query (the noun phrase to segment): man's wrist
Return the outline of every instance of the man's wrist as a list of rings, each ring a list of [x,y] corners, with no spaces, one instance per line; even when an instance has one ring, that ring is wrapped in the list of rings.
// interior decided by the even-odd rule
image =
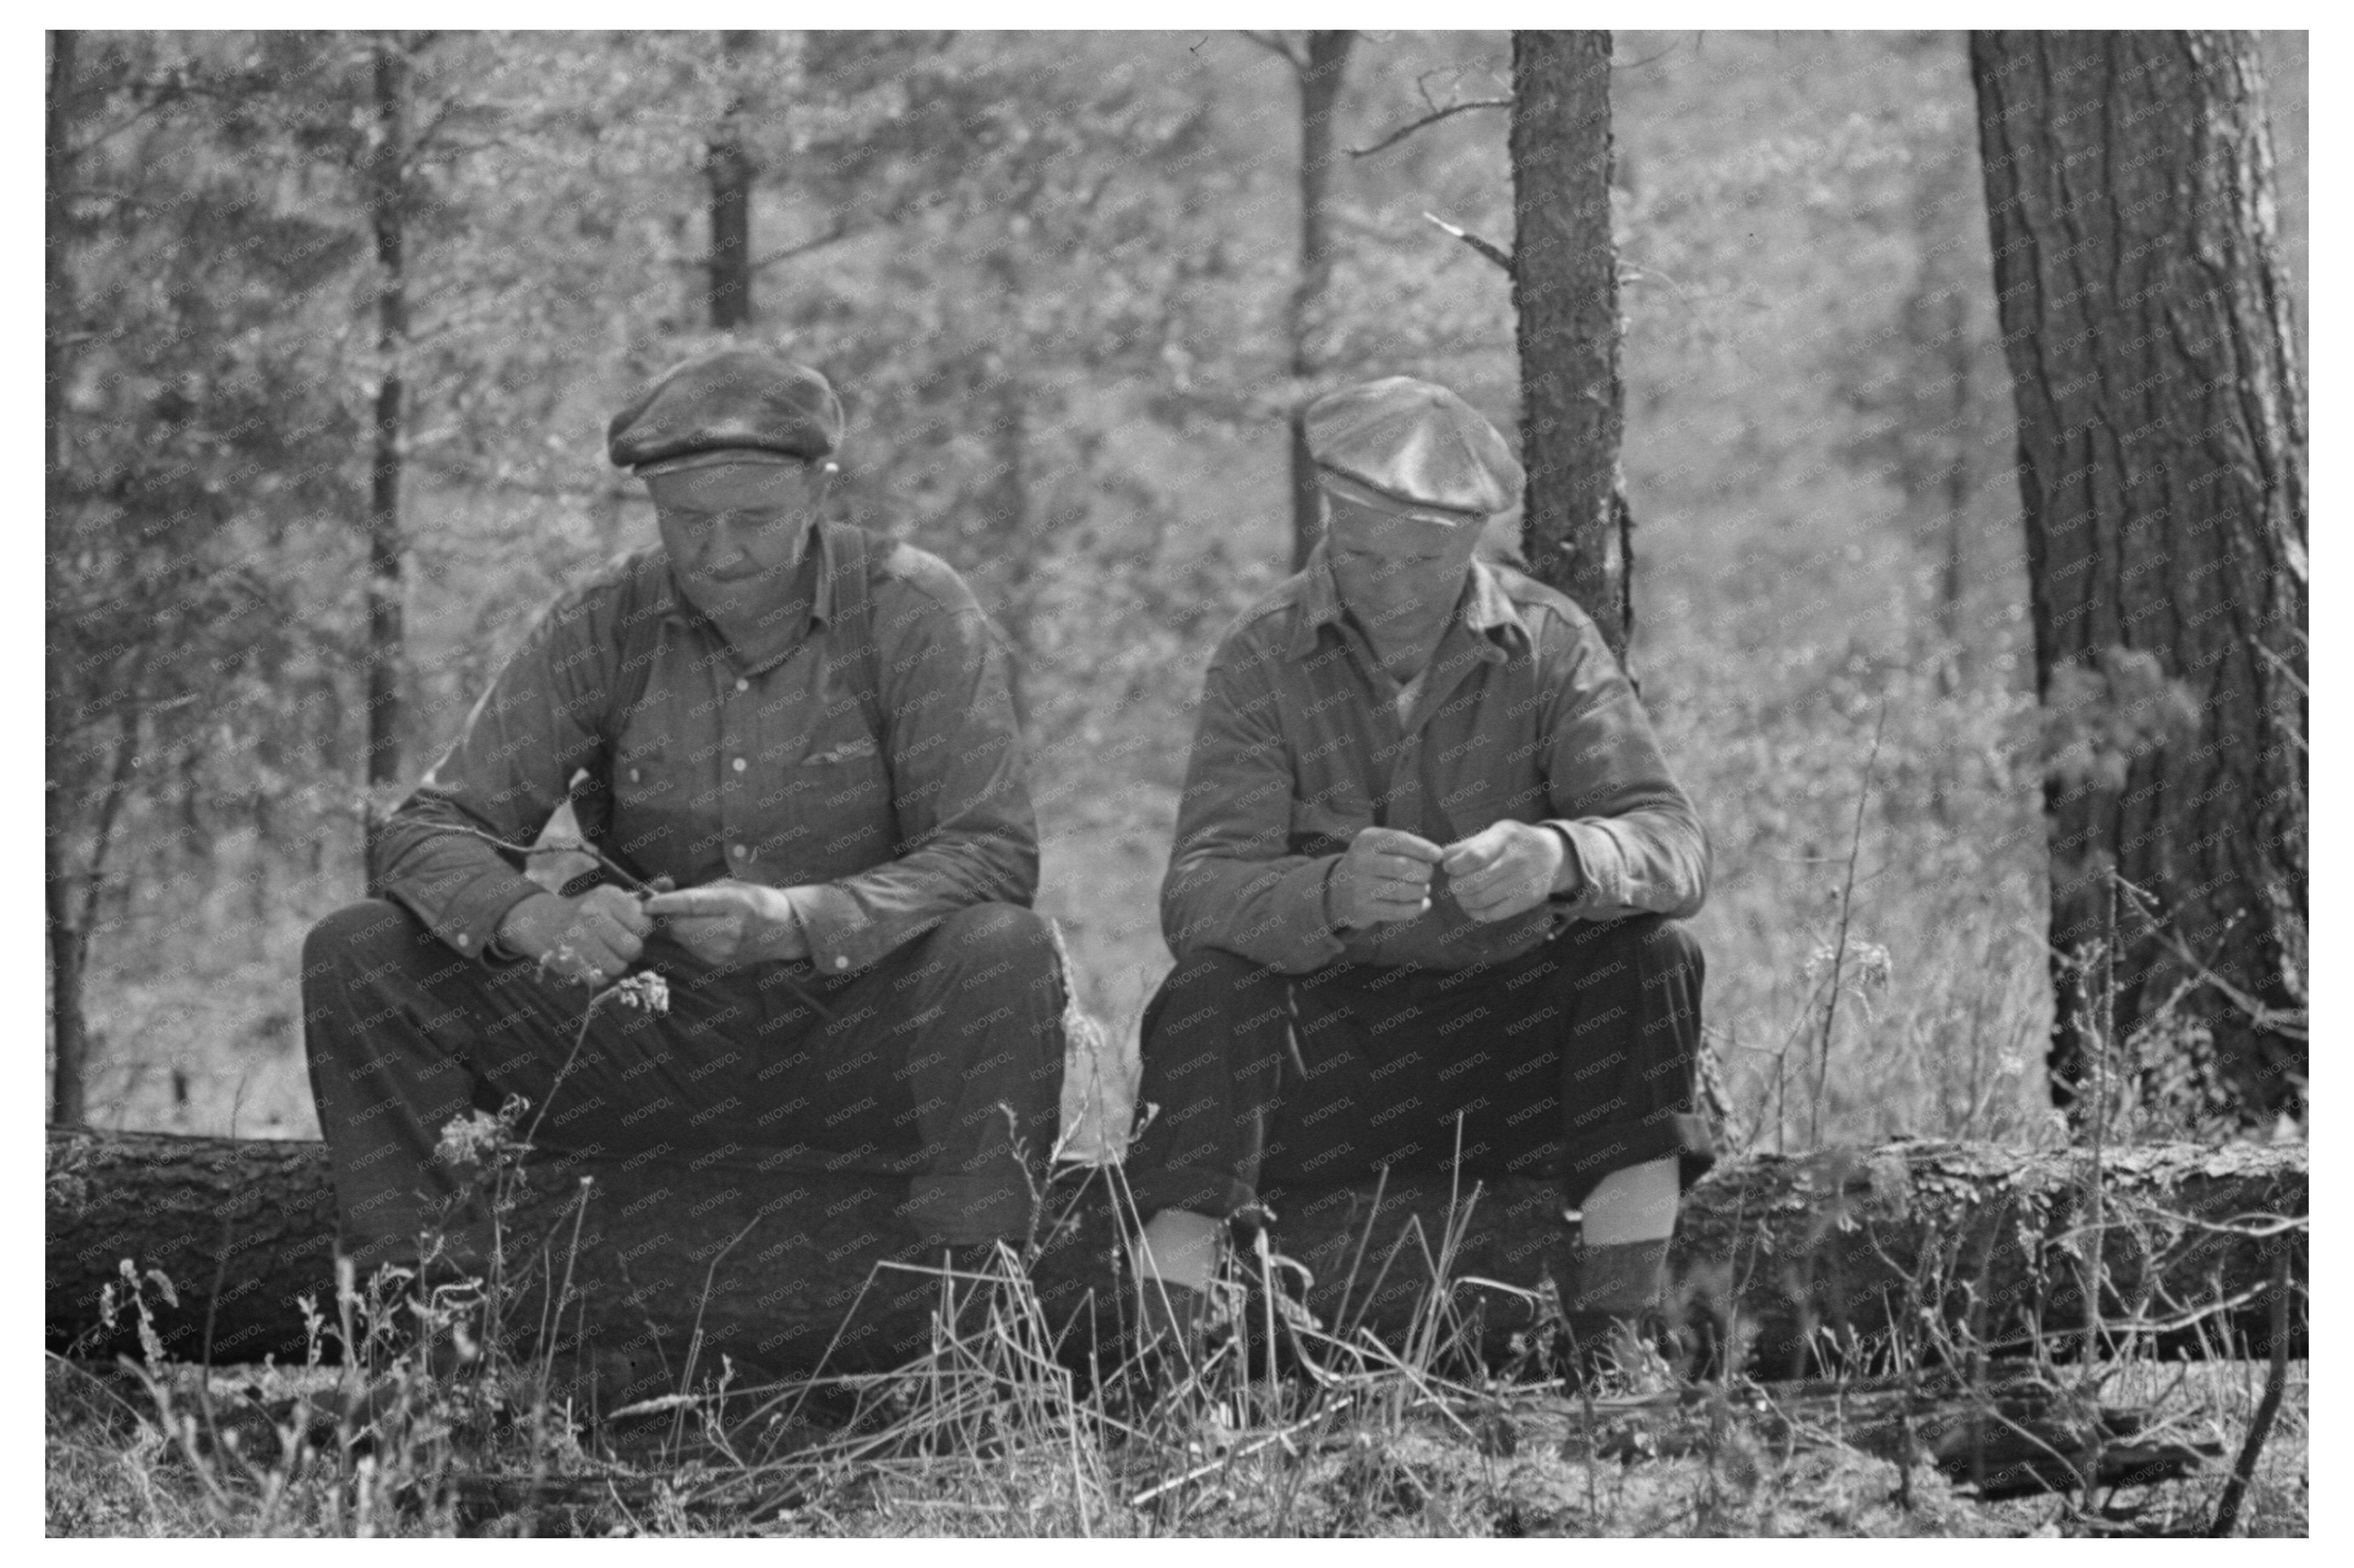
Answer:
[[[797,904],[785,888],[764,889],[763,916],[767,929],[761,957],[769,961],[795,962],[811,957],[811,943]]]
[[[1324,922],[1328,929],[1336,935],[1347,929],[1338,919],[1333,904],[1333,888],[1342,856],[1335,855],[1328,861],[1321,882],[1320,901]]]
[[[1562,859],[1555,870],[1550,895],[1555,898],[1571,898],[1582,889],[1585,878],[1574,839],[1564,825],[1555,821],[1541,824],[1557,839],[1562,848]]]
[[[535,957],[535,953],[525,935],[539,924],[538,906],[549,899],[560,904],[567,903],[560,895],[542,890],[534,893],[513,905],[499,920],[487,945],[487,956],[519,960]]]

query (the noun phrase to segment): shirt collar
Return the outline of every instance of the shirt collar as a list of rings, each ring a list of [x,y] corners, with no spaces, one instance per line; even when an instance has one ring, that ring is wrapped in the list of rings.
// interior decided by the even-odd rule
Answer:
[[[1475,557],[1470,564],[1469,594],[1459,602],[1458,620],[1469,630],[1481,635],[1480,658],[1488,662],[1500,662],[1511,655],[1510,639],[1497,635],[1506,630],[1517,635],[1523,649],[1531,645],[1530,632],[1497,573],[1486,562]],[[1313,652],[1322,629],[1339,624],[1343,609],[1330,566],[1328,543],[1320,539],[1303,569],[1299,602],[1301,613],[1288,650],[1294,658],[1305,658]]]

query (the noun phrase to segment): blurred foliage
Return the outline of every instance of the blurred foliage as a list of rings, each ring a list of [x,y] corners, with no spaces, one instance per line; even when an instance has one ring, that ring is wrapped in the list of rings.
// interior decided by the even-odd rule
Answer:
[[[1204,662],[1230,618],[1278,578],[1288,546],[1282,318],[1296,245],[1297,98],[1284,64],[1232,34],[764,34],[733,53],[712,33],[402,35],[414,70],[408,663],[415,765],[432,758],[548,594],[653,532],[642,493],[603,462],[604,418],[638,380],[705,346],[706,146],[725,120],[755,164],[753,326],[737,334],[820,365],[846,399],[843,513],[944,555],[973,581],[1017,659],[1045,845],[1044,906],[1069,933],[1086,1003],[1129,1044],[1145,994],[1167,965],[1155,905]],[[1956,35],[1628,33],[1614,81],[1637,625],[1631,666],[1716,843],[1717,886],[1696,927],[1711,955],[1710,1025],[1744,1137],[2040,1134],[2048,1008],[2040,789],[2047,738],[2030,688],[2023,570],[1966,63]],[[357,890],[361,591],[374,263],[355,160],[366,152],[366,39],[355,34],[85,35],[64,256],[70,277],[68,501],[48,518],[49,768],[78,845],[127,725],[140,766],[122,805],[123,878],[92,955],[98,1124],[309,1132],[293,985],[302,929]],[[1312,328],[1333,380],[1404,371],[1447,381],[1510,428],[1517,385],[1508,281],[1424,214],[1510,242],[1504,113],[1458,114],[1334,169],[1335,274]],[[1509,91],[1503,34],[1379,32],[1352,52],[1337,141],[1362,150],[1436,108]],[[2289,254],[2303,289],[2303,55],[2293,42],[2274,88]],[[1828,1063],[1819,1025],[1850,854],[1856,863],[1845,978]]]

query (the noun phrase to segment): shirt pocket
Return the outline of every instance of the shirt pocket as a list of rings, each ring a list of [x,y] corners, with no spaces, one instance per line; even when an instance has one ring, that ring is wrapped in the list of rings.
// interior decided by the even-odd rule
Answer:
[[[694,836],[684,830],[692,785],[685,751],[672,732],[663,703],[641,704],[615,747],[608,786],[612,805],[608,837],[610,847],[648,875],[661,870],[682,875],[686,868],[678,862],[678,845]]]
[[[778,794],[765,837],[792,867],[796,881],[827,881],[855,874],[895,857],[897,825],[889,770],[878,743],[854,714],[846,724],[826,724],[811,736],[800,758],[781,770]]]
[[[620,809],[673,810],[689,783],[684,776],[684,750],[673,721],[673,704],[657,694],[657,688],[650,682],[648,697],[641,700],[628,716],[613,753],[610,789]]]

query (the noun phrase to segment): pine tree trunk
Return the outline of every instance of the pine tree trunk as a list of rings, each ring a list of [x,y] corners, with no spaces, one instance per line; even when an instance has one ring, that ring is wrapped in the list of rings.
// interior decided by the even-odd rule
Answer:
[[[86,935],[73,918],[67,876],[61,863],[55,831],[45,839],[45,899],[50,980],[53,1057],[49,1125],[63,1128],[80,1127],[86,1119],[88,1036],[83,1004]]]
[[[1032,504],[1027,458],[1029,394],[1018,376],[1005,375],[997,384],[990,438],[996,461],[993,505],[999,531],[1001,558],[1006,562],[1006,592],[997,612],[1006,644],[1008,689],[1018,731],[1031,734],[1034,578],[1040,543],[1031,537],[1029,521]]]
[[[53,780],[66,744],[65,698],[53,665],[45,690],[45,736],[51,783],[45,792],[45,901],[53,1044],[50,1121],[56,1126],[80,1126],[85,1116],[87,1038],[82,1002],[85,938],[73,916],[60,835],[67,832],[67,809]],[[70,211],[68,196],[72,172],[69,96],[73,90],[78,33],[64,29],[50,33],[46,128],[45,365],[45,487],[49,538],[56,539],[65,503],[63,383],[69,367],[65,340],[74,315],[69,258]]]
[[[374,51],[373,72],[376,121],[366,178],[377,268],[377,351],[382,370],[375,398],[368,528],[368,621],[366,755],[368,864],[372,873],[385,799],[402,783],[404,612],[401,503],[408,315],[405,259],[408,139],[408,58],[397,37],[379,36]]]
[[[1594,620],[1623,664],[1631,630],[1631,520],[1619,461],[1624,418],[1619,359],[1620,323],[1609,196],[1612,167],[1609,77],[1613,44],[1608,31],[1522,30],[1513,34],[1513,102],[1510,137],[1515,206],[1514,283],[1522,387],[1522,461],[1528,474],[1522,537],[1533,575],[1574,599]]]
[[[710,255],[708,264],[708,302],[710,325],[716,330],[729,330],[748,324],[753,317],[750,217],[752,186],[757,169],[744,139],[741,95],[729,104],[719,131],[707,144],[705,173],[709,190]],[[732,29],[723,34],[723,48],[731,73],[754,45],[756,34]]]
[[[2050,722],[2090,741],[2047,779],[2057,1017],[2051,1055],[2054,1098],[2084,1114],[2094,1075],[2156,1100],[2188,1085],[2251,1125],[2306,1112],[2306,398],[2275,242],[2271,151],[2253,36],[2215,32],[1980,33],[1971,42],[2001,328],[2014,380],[2039,688]],[[2158,741],[2168,697],[2133,677],[2150,660],[2196,706],[2195,732]]]
[[[1299,276],[1285,312],[1290,376],[1302,387],[1320,370],[1310,340],[1315,310],[1329,285],[1331,271],[1328,201],[1334,151],[1333,119],[1356,34],[1341,30],[1311,32],[1307,37],[1305,66],[1298,69],[1300,101],[1299,223]],[[1305,397],[1295,403],[1290,418],[1289,472],[1293,523],[1292,570],[1301,569],[1320,536],[1320,494],[1305,436]]]

